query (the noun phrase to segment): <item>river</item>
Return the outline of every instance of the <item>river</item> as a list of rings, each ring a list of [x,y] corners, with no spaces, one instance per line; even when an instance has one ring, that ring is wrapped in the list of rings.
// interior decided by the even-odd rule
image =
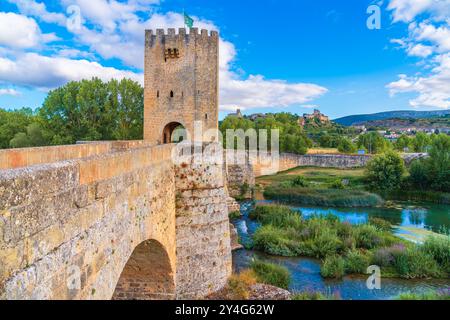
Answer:
[[[233,252],[233,267],[236,272],[247,268],[252,258],[256,257],[270,262],[274,262],[283,265],[291,272],[292,279],[289,290],[296,292],[307,291],[319,291],[325,294],[336,294],[346,300],[381,300],[390,299],[401,293],[408,292],[418,293],[433,290],[450,290],[450,281],[445,279],[435,280],[425,280],[381,279],[381,290],[369,290],[366,285],[367,278],[362,276],[348,276],[341,280],[327,280],[322,278],[320,274],[320,260],[308,258],[288,258],[272,256],[259,252],[243,249]],[[399,203],[395,208],[374,208],[366,209],[345,208],[291,207],[295,210],[301,211],[305,219],[315,214],[333,214],[337,216],[343,221],[347,221],[353,224],[366,223],[369,217],[378,217],[389,221],[396,227],[395,232],[399,237],[412,230],[428,230],[436,232],[447,230],[450,226],[450,211],[448,206],[442,205],[427,205],[413,206]],[[259,227],[258,223],[249,219],[248,214],[252,208],[252,202],[246,202],[241,205],[242,218],[232,221],[237,229],[242,242],[247,243],[251,240],[251,236]],[[257,201],[262,204],[268,201]]]

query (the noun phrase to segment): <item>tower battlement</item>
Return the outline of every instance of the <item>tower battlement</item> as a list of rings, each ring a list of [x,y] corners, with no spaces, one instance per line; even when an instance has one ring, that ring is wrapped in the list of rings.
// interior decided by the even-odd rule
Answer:
[[[182,40],[188,42],[193,39],[199,39],[197,38],[205,39],[209,39],[217,41],[219,36],[217,31],[209,31],[205,29],[190,28],[188,34],[186,28],[179,28],[178,30],[174,28],[170,28],[166,30],[165,29],[147,30],[145,32],[145,42],[146,46],[151,47],[157,43],[163,44],[167,41],[177,41]]]

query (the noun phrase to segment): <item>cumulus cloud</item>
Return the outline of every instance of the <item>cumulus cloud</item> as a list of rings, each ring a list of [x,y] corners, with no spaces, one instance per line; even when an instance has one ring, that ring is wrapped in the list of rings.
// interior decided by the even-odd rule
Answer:
[[[391,95],[395,95],[401,93],[414,93],[418,95],[409,101],[410,105],[417,108],[424,107],[444,108],[445,109],[450,108],[450,21],[444,21],[446,13],[450,13],[450,0],[431,1],[425,0],[391,0],[388,8],[393,10],[393,22],[399,21],[408,22],[408,35],[402,39],[394,39],[390,41],[395,43],[405,50],[408,55],[423,58],[422,64],[424,67],[424,74],[410,76],[403,74],[398,76],[398,80],[391,82],[387,86]]]
[[[43,34],[35,20],[21,15],[10,12],[0,12],[0,46],[4,46],[12,48],[19,48],[21,49],[38,47],[42,43],[51,42],[58,39],[54,33],[47,34]]]
[[[33,0],[6,0],[9,2],[16,5],[20,13],[24,15],[31,16],[35,17],[42,21],[49,23],[55,23],[59,25],[65,25],[66,21],[66,16],[61,13],[55,13],[47,11],[45,3],[41,2],[40,3]]]
[[[115,68],[105,67],[96,62],[91,62],[87,60],[74,60],[61,57],[49,57],[34,53],[26,53],[17,57],[16,61],[5,58],[0,58],[0,82],[11,83],[18,85],[36,87],[42,89],[49,89],[60,86],[70,81],[74,81],[96,77],[100,78],[106,81],[112,79],[130,78],[143,84],[143,75],[128,71],[119,70]]]
[[[125,67],[134,70],[144,70],[144,29],[171,28],[184,27],[184,18],[182,14],[171,12],[163,14],[155,12],[159,0],[130,0],[126,1],[106,0],[62,0],[63,9],[75,4],[81,9],[82,21],[82,28],[71,30],[75,43],[89,48],[89,53],[84,53],[76,48],[64,48],[50,57],[34,53],[23,53],[13,58],[0,56],[0,81],[42,88],[51,88],[63,84],[64,82],[97,76],[103,79],[114,77],[128,77],[142,82],[142,76],[140,72],[127,71],[104,67],[97,62],[90,61],[96,56],[106,60],[119,59]],[[306,83],[291,83],[277,79],[267,79],[262,75],[257,74],[244,76],[234,71],[233,66],[237,53],[235,46],[230,42],[221,38],[219,67],[221,110],[238,107],[245,109],[268,107],[283,107],[308,102],[326,93],[327,89],[316,84]],[[34,0],[7,0],[18,5],[19,11],[43,21],[62,25],[66,17],[61,13],[49,12],[45,5]],[[218,27],[211,21],[194,17],[197,28],[220,31]]]
[[[388,6],[388,10],[392,10],[392,16],[393,22],[411,22],[417,17],[422,14],[427,14],[431,15],[433,19],[437,21],[444,20],[448,19],[450,12],[450,0],[390,0]]]

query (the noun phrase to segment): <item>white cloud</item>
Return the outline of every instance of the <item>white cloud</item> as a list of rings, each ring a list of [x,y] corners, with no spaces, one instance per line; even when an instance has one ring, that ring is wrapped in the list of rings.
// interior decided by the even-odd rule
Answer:
[[[19,96],[21,93],[18,91],[14,89],[6,88],[7,89],[3,88],[0,88],[0,96],[5,95],[15,96]]]
[[[438,21],[443,21],[447,20],[450,15],[450,0],[390,0],[388,7],[388,10],[392,10],[392,16],[393,22],[410,22],[422,14],[427,14],[432,16],[433,20]]]
[[[421,77],[419,76],[398,75],[400,79],[387,85],[391,95],[410,92],[418,93],[418,96],[410,101],[410,105],[413,107],[433,107],[446,109],[450,108],[450,53],[437,56],[434,60],[437,66],[433,68],[430,75]]]
[[[17,48],[21,49],[37,47],[43,43],[48,43],[57,39],[56,35],[52,33],[43,35],[38,25],[34,19],[10,12],[6,13],[4,12],[0,12],[0,45],[6,46],[12,48]]]
[[[80,6],[83,25],[79,30],[73,30],[75,44],[89,47],[90,51],[84,53],[75,47],[53,48],[56,53],[51,57],[40,54],[24,52],[12,58],[0,52],[0,82],[44,88],[53,88],[71,80],[76,80],[97,76],[103,79],[129,77],[142,82],[142,74],[105,67],[96,62],[90,61],[97,55],[104,59],[119,59],[125,66],[142,71],[144,64],[144,29],[163,29],[184,27],[184,18],[182,14],[171,12],[163,14],[153,12],[154,6],[159,0],[131,0],[127,1],[105,0],[62,0],[63,8],[74,4]],[[327,89],[316,84],[304,83],[289,83],[283,80],[267,79],[261,74],[242,76],[240,72],[234,71],[233,66],[237,53],[233,44],[220,38],[220,54],[219,67],[221,110],[238,106],[244,109],[271,107],[284,107],[308,102],[326,93]],[[66,17],[62,14],[49,12],[44,4],[33,0],[8,0],[17,4],[20,11],[43,21],[62,25]],[[194,16],[195,24],[199,29],[218,30],[214,23]],[[25,47],[22,43],[22,48],[31,48],[41,41],[52,41],[52,35],[42,35]],[[32,18],[26,18],[35,23],[36,34],[40,33],[39,28]],[[143,18],[147,14],[149,18]]]
[[[55,13],[47,11],[45,3],[41,2],[40,3],[34,0],[6,0],[9,2],[15,4],[18,8],[20,13],[24,15],[31,16],[35,17],[42,21],[49,23],[55,23],[59,25],[65,25],[66,21],[66,16],[61,13]]]
[[[34,53],[26,53],[19,56],[14,61],[6,58],[0,58],[0,82],[11,84],[36,87],[42,89],[50,89],[64,84],[70,81],[75,81],[94,77],[98,77],[106,81],[112,78],[118,79],[125,78],[130,78],[143,84],[143,75],[117,69],[109,67],[105,67],[96,62],[91,62],[87,60],[75,60],[59,57],[50,57],[44,56]]]
[[[430,56],[433,52],[433,48],[430,46],[428,46],[420,44],[416,44],[409,47],[407,51],[409,56],[415,56],[424,58]]]
[[[421,75],[408,76],[403,74],[399,76],[398,80],[388,84],[387,87],[392,96],[400,93],[414,93],[418,95],[409,101],[410,105],[417,108],[424,107],[442,108],[446,109],[450,108],[450,20],[448,20],[450,12],[450,0],[428,1],[430,0],[391,0],[389,4],[388,8],[393,11],[393,21],[410,22],[408,26],[408,37],[401,39],[394,39],[390,41],[397,44],[405,50],[408,55],[423,58],[422,64],[426,73]]]

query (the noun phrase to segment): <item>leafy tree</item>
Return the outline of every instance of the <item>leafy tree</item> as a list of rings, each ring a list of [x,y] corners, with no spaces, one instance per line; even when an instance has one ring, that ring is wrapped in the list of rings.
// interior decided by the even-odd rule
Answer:
[[[431,182],[431,187],[436,190],[449,191],[450,189],[450,137],[443,134],[439,134],[432,143],[431,148],[429,153],[428,166],[428,171],[429,179],[432,183]]]
[[[356,145],[352,143],[349,139],[345,138],[342,138],[338,146],[338,151],[342,153],[347,153],[349,154],[354,153],[358,150],[357,149]]]
[[[375,154],[383,152],[387,150],[389,146],[388,147],[388,142],[380,135],[376,132],[370,132],[359,136],[358,138],[357,145],[358,143],[358,148],[365,148],[370,153]]]
[[[143,88],[136,82],[126,79],[120,81],[112,80],[106,84],[96,77],[91,80],[84,80],[77,82],[72,82],[50,92],[39,112],[44,128],[48,132],[52,132],[50,139],[51,144],[66,144],[74,143],[79,140],[112,140],[121,139],[125,140],[142,138],[143,118]]]
[[[27,108],[22,109],[9,111],[7,110],[0,109],[0,148],[10,148],[10,142],[15,136],[17,134],[21,132],[25,134],[26,129],[29,124],[34,121],[36,118],[31,109]]]
[[[403,175],[405,172],[405,167],[403,159],[396,153],[392,151],[387,152],[376,156],[367,164],[365,175],[369,184],[373,189],[388,190],[392,190],[396,189],[400,186]]]
[[[426,134],[422,132],[418,132],[412,142],[413,148],[415,152],[425,152],[427,151],[427,147],[431,144],[431,138]]]
[[[412,147],[412,139],[406,135],[404,134],[400,136],[394,145],[396,150],[403,152],[405,149],[406,148],[411,149]]]

